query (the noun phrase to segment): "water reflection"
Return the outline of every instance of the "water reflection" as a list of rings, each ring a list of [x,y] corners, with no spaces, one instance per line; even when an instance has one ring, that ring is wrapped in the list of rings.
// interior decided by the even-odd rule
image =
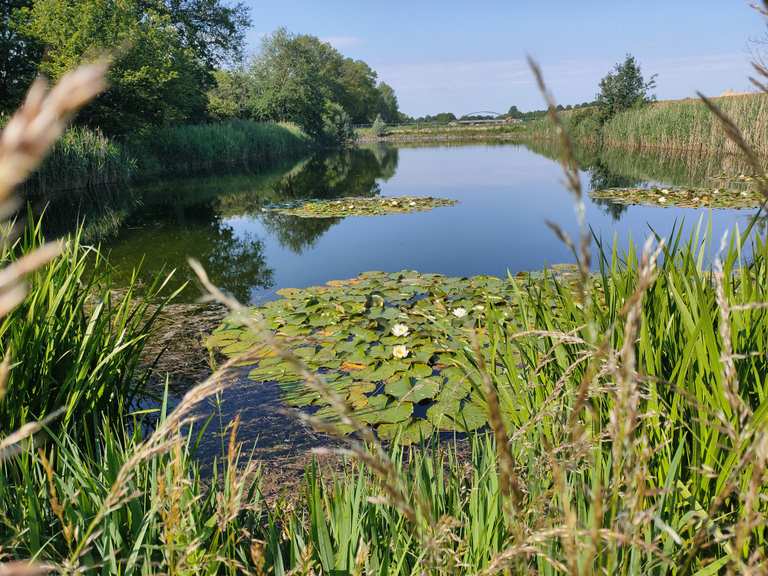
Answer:
[[[631,151],[595,146],[580,146],[575,149],[575,158],[580,168],[589,175],[589,191],[611,188],[636,188],[648,183],[662,183],[673,186],[690,187],[707,187],[713,185],[713,178],[725,175],[734,177],[751,172],[749,165],[740,156],[726,155],[699,155],[688,152],[652,150]],[[592,198],[592,202],[601,208],[616,221],[620,220],[630,206],[604,198]],[[554,160],[559,159],[559,148],[555,143],[543,141],[532,141],[525,144],[530,150]]]
[[[188,271],[187,258],[191,255],[200,260],[215,283],[239,299],[248,302],[254,290],[265,290],[274,287],[274,274],[264,254],[264,234],[253,230],[242,230],[236,225],[244,220],[260,221],[267,235],[295,254],[300,254],[314,245],[318,239],[342,219],[305,219],[278,214],[264,209],[267,204],[309,198],[332,198],[348,196],[372,197],[381,194],[380,183],[392,177],[398,168],[398,149],[378,146],[313,157],[291,166],[284,166],[260,175],[246,174],[167,182],[132,190],[133,206],[112,230],[96,225],[103,216],[93,207],[86,228],[99,233],[91,238],[105,241],[118,281],[127,281],[133,267],[140,262],[142,278],[179,270],[171,285],[178,287],[193,278]],[[70,227],[74,218],[69,214]]]
[[[538,142],[520,145],[483,144],[396,148],[380,145],[313,157],[263,173],[169,181],[118,193],[97,194],[80,201],[70,212],[65,202],[49,212],[50,229],[62,230],[86,213],[86,230],[109,250],[117,282],[127,282],[134,267],[141,263],[143,279],[178,268],[175,287],[190,279],[187,257],[200,259],[215,283],[246,303],[270,298],[276,289],[287,286],[305,286],[357,275],[364,270],[399,270],[405,268],[460,276],[483,273],[501,275],[570,260],[570,255],[543,224],[554,219],[572,235],[577,233],[568,194],[563,190],[556,146]],[[607,151],[580,147],[576,151],[585,190],[642,185],[649,182],[685,186],[709,186],[713,176],[742,174],[747,169],[737,158]],[[624,249],[630,237],[641,242],[651,228],[663,234],[684,219],[692,224],[703,214],[714,222],[713,235],[747,219],[749,211],[670,208],[619,205],[610,201],[586,198],[587,219],[595,232],[609,243],[616,236]],[[420,213],[373,217],[302,219],[265,210],[267,204],[311,198],[415,195],[443,197],[458,201],[456,206]],[[200,292],[188,290],[184,298],[191,300]]]

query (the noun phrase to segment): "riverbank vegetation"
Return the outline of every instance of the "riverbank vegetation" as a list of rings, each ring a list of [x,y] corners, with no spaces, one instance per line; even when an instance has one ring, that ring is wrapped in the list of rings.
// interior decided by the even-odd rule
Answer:
[[[461,280],[446,291],[437,283],[424,298],[404,282],[350,289],[347,300],[315,316],[318,298],[301,299],[300,307],[281,311],[278,325],[262,325],[263,315],[241,306],[210,283],[203,269],[192,264],[209,296],[229,306],[242,346],[211,377],[174,402],[162,394],[158,405],[131,403],[147,373],[140,354],[168,294],[161,279],[146,301],[112,294],[101,260],[73,236],[61,246],[43,244],[35,225],[3,251],[3,417],[0,441],[0,537],[4,573],[101,571],[115,573],[395,574],[514,573],[701,574],[759,572],[768,564],[766,534],[768,455],[768,360],[765,355],[768,315],[768,243],[755,227],[731,236],[710,268],[704,265],[709,235],[673,233],[622,254],[598,244],[595,272],[590,265],[590,233],[584,223],[578,248],[553,224],[576,258],[575,273],[481,282],[466,294]],[[332,474],[310,466],[301,490],[271,501],[260,494],[261,476],[280,472],[253,461],[237,440],[239,419],[222,425],[222,455],[204,470],[196,452],[199,437],[216,426],[206,406],[256,354],[330,409],[296,415],[325,433],[350,432],[345,453],[359,459]],[[341,339],[333,348],[339,371],[354,375],[376,359],[366,347],[378,345],[398,361],[430,364],[433,370],[448,371],[466,394],[452,399],[468,430],[469,403],[483,411],[483,426],[469,436],[469,455],[433,440],[410,452],[397,446],[404,431],[390,428],[395,441],[385,447],[356,411],[354,402],[371,402],[366,385],[351,391],[327,378],[324,361],[306,366],[322,352],[311,338],[334,334],[329,314],[365,314],[354,336],[367,344],[358,351],[354,339]],[[102,87],[98,68],[67,78],[55,97],[27,107],[0,140],[0,197],[6,197],[63,128],[62,120]],[[408,378],[388,383],[391,394],[428,389],[424,369],[408,365]],[[577,202],[582,202],[581,184],[565,139],[565,175]],[[445,344],[419,335],[440,330],[445,318],[451,325]],[[404,345],[369,331],[404,338],[428,358],[423,362]],[[380,386],[383,378],[369,372],[364,383]],[[39,133],[29,128],[45,120],[52,125]],[[313,329],[285,331],[307,321]],[[350,347],[348,365],[336,356]],[[503,282],[504,302],[493,296]],[[28,292],[19,281],[28,272]]]
[[[127,138],[118,139],[105,136],[101,131],[78,126],[68,130],[53,148],[50,155],[24,186],[28,196],[33,202],[68,190],[83,195],[86,191],[107,187],[123,189],[130,183],[139,183],[163,177],[221,172],[227,170],[258,171],[300,158],[310,153],[312,146],[311,140],[295,126],[242,120],[217,123],[158,127]]]
[[[628,55],[627,60],[601,81],[598,97],[593,105],[562,112],[563,123],[573,139],[579,144],[621,149],[655,149],[672,152],[689,152],[707,154],[736,154],[741,151],[725,134],[719,122],[700,99],[688,99],[657,102],[651,92],[655,85],[654,77],[645,81],[638,64]],[[751,147],[761,155],[768,154],[768,96],[763,93],[750,93],[712,98],[718,107],[734,121]],[[528,138],[558,140],[556,129],[545,116],[526,123],[524,135]]]
[[[0,64],[0,119],[20,105],[22,95],[37,74],[56,80],[80,64],[100,57],[110,59],[109,87],[79,114],[76,127],[59,142],[38,173],[26,184],[37,197],[61,191],[106,185],[121,186],[127,181],[237,167],[257,170],[307,154],[310,147],[341,147],[352,143],[352,122],[370,122],[379,114],[389,122],[399,118],[397,98],[392,87],[377,81],[377,73],[362,61],[345,58],[329,44],[309,35],[294,35],[280,29],[265,39],[261,52],[245,65],[243,61],[243,41],[251,20],[246,5],[218,0],[108,2],[101,0],[15,0],[0,7],[0,16],[7,29],[0,40],[9,57]]]

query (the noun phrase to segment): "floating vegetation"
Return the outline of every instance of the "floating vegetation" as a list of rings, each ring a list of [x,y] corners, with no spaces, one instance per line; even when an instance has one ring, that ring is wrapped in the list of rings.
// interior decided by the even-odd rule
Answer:
[[[369,216],[427,211],[435,208],[456,205],[456,200],[428,197],[416,197],[404,196],[402,197],[350,197],[334,200],[312,200],[286,205],[273,206],[267,209],[278,213],[305,218],[331,218],[353,216]]]
[[[403,443],[417,442],[438,430],[465,432],[486,426],[486,412],[478,372],[465,361],[464,350],[471,345],[473,333],[482,349],[490,341],[483,328],[485,315],[493,306],[512,321],[511,312],[523,297],[516,281],[490,276],[458,278],[404,271],[399,273],[367,272],[351,280],[331,281],[327,285],[303,289],[284,289],[277,292],[283,297],[257,309],[278,338],[317,373],[353,407],[359,420],[374,428],[382,438],[393,437],[399,430]],[[253,366],[248,377],[257,382],[273,382],[282,387],[285,401],[291,406],[317,411],[318,416],[333,419],[333,411],[318,393],[308,388],[275,352],[257,344],[257,336],[232,320],[227,320],[208,338],[208,346],[231,356],[253,349],[244,365]],[[562,266],[551,271],[557,277],[572,275],[572,267]]]
[[[760,206],[765,199],[758,191],[745,189],[721,188],[695,188],[673,187],[665,188],[650,187],[646,188],[611,188],[591,191],[590,196],[595,199],[604,199],[624,205],[649,205],[694,208],[706,207],[721,208],[752,208]]]

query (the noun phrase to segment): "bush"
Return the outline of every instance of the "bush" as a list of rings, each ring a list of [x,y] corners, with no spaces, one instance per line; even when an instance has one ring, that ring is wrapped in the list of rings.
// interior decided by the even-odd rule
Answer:
[[[323,118],[323,124],[322,143],[328,146],[338,147],[338,146],[344,147],[354,140],[354,131],[351,124],[349,116],[341,105],[326,100]]]
[[[381,137],[385,135],[386,129],[386,124],[383,119],[379,113],[376,118],[372,126],[372,131],[373,135],[377,137]]]

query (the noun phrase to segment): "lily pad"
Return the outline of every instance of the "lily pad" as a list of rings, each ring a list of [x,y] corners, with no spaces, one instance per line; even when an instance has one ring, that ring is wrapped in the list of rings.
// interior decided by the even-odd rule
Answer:
[[[272,330],[277,340],[298,355],[309,369],[315,371],[347,402],[359,419],[384,436],[393,432],[384,425],[403,424],[410,438],[440,430],[473,430],[486,425],[486,411],[482,403],[472,402],[473,381],[478,381],[478,374],[467,375],[460,366],[474,335],[483,350],[491,348],[484,330],[485,314],[490,307],[496,307],[513,327],[521,291],[517,283],[529,279],[538,283],[542,278],[559,279],[572,273],[572,269],[564,268],[544,275],[524,274],[513,279],[484,276],[458,278],[404,271],[395,273],[367,272],[353,279],[333,281],[324,286],[281,290],[282,298],[269,302],[254,310]],[[208,347],[231,357],[247,351],[240,363],[251,367],[249,376],[253,381],[280,385],[286,404],[304,409],[320,409],[319,416],[330,415],[328,401],[302,383],[298,374],[271,350],[259,343],[255,335],[235,320],[227,319],[208,340]]]
[[[352,216],[367,216],[427,211],[435,208],[455,205],[457,201],[441,198],[405,196],[401,197],[350,197],[334,200],[310,200],[287,205],[275,205],[266,209],[281,214],[305,218],[334,218]]]
[[[761,193],[753,188],[739,188],[729,187],[696,188],[674,187],[662,188],[656,187],[644,188],[611,188],[591,191],[590,196],[594,199],[608,200],[623,205],[651,205],[665,207],[704,208],[702,207],[721,208],[752,208],[759,207],[765,200]]]

